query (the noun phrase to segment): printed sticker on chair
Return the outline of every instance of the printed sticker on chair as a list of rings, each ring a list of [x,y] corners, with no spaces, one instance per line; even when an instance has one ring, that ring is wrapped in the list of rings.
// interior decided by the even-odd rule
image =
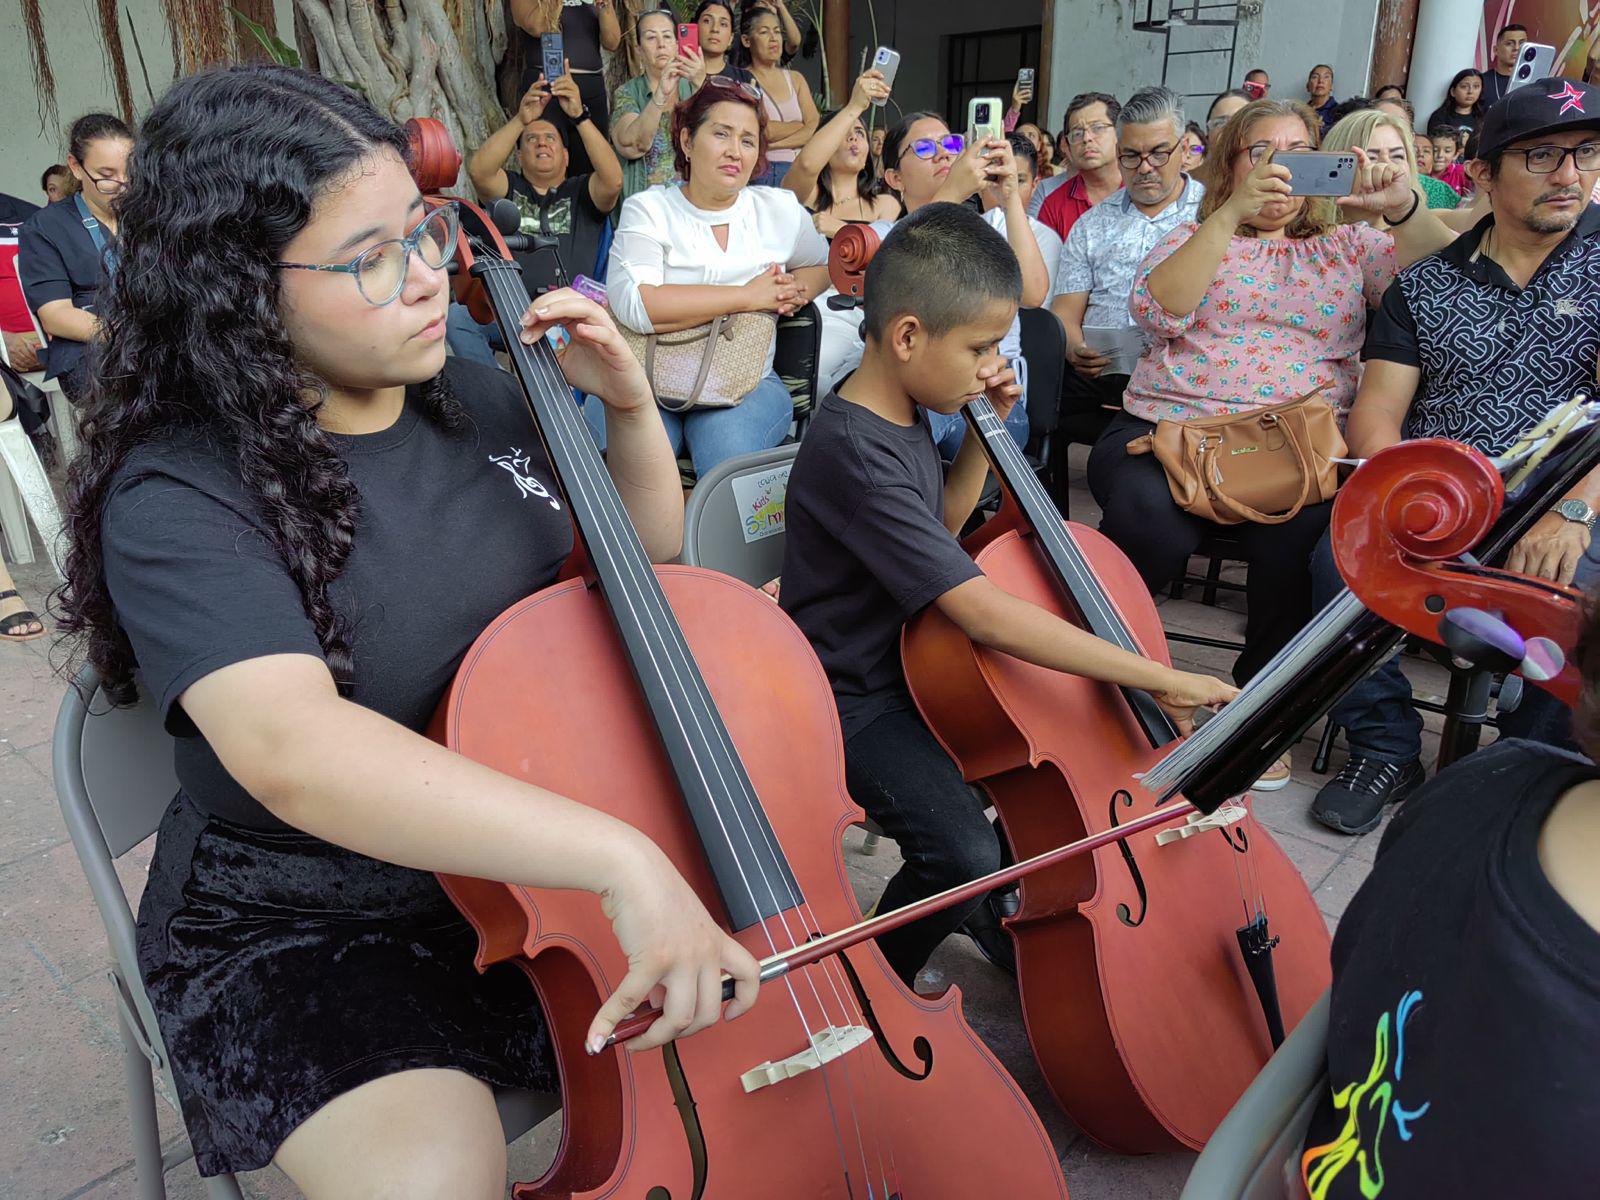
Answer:
[[[787,483],[792,464],[787,463],[772,469],[733,478],[731,484],[742,535],[746,544],[784,533],[785,527],[785,510]]]

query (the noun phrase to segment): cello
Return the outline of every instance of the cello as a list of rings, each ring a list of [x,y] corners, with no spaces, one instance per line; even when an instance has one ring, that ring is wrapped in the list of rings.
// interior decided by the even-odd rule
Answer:
[[[453,751],[616,815],[652,837],[735,938],[758,955],[793,949],[860,918],[842,861],[842,833],[862,815],[845,793],[842,744],[831,692],[809,643],[765,595],[715,571],[649,563],[545,339],[527,347],[516,336],[530,299],[498,233],[466,204],[456,295],[497,321],[583,551],[567,577],[501,614],[470,648],[440,706],[430,732]],[[626,1197],[630,1200],[717,1200],[772,1195],[863,1200],[1067,1197],[1054,1148],[1022,1091],[964,1021],[955,989],[931,1000],[908,992],[869,944],[791,971],[743,1018],[647,1053],[589,1055],[582,1042],[593,1014],[627,970],[596,896],[441,875],[442,886],[479,934],[478,967],[514,963],[538,992],[561,1074],[564,1126],[554,1162],[542,1179],[515,1187],[517,1198]],[[413,172],[425,193],[454,181],[459,159],[437,122],[412,121]]]
[[[1014,940],[1018,984],[1028,1035],[1045,1080],[1068,1115],[1095,1140],[1115,1150],[1145,1152],[1201,1147],[1274,1050],[1329,983],[1329,932],[1303,879],[1241,798],[1172,831],[1148,830],[1022,879],[1020,909],[1003,923]],[[975,644],[934,607],[905,626],[901,654],[912,696],[928,725],[969,780],[989,795],[1014,855],[1023,859],[1149,814],[1154,804],[1133,782],[1178,736],[1178,729],[1149,695],[1038,667]],[[1064,521],[985,397],[967,403],[968,436],[980,438],[1002,487],[1003,505],[965,544],[993,583],[1136,654],[1170,662],[1156,606],[1127,558],[1099,532]]]

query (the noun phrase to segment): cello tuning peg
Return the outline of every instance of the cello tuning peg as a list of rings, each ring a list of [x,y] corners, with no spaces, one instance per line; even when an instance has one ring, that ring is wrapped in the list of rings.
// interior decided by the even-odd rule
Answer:
[[[1501,672],[1516,670],[1528,652],[1523,638],[1497,615],[1480,609],[1461,607],[1448,610],[1439,621],[1440,643],[1454,656],[1473,668]]]
[[[1517,669],[1530,682],[1544,682],[1556,678],[1566,666],[1566,654],[1554,640],[1543,637],[1534,637],[1527,641],[1525,654]]]

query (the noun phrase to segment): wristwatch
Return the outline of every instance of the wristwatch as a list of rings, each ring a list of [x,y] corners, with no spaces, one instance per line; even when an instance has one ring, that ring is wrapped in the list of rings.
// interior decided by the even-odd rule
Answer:
[[[1552,511],[1569,521],[1583,524],[1591,533],[1600,514],[1586,502],[1580,499],[1573,498],[1560,501]]]
[[[592,120],[592,113],[589,106],[586,104],[581,107],[580,113],[571,119],[575,126]]]

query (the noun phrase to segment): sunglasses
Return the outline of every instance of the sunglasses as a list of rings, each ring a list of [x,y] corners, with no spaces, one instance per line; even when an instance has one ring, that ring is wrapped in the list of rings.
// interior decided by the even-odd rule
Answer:
[[[959,156],[965,149],[965,137],[960,134],[950,133],[938,138],[918,138],[902,151],[900,156],[901,160],[907,152],[914,153],[920,160],[931,160],[942,150],[954,156]]]
[[[753,103],[760,103],[762,94],[758,88],[738,80],[719,75],[712,75],[706,79],[705,86],[715,87],[722,90],[730,91]]]

